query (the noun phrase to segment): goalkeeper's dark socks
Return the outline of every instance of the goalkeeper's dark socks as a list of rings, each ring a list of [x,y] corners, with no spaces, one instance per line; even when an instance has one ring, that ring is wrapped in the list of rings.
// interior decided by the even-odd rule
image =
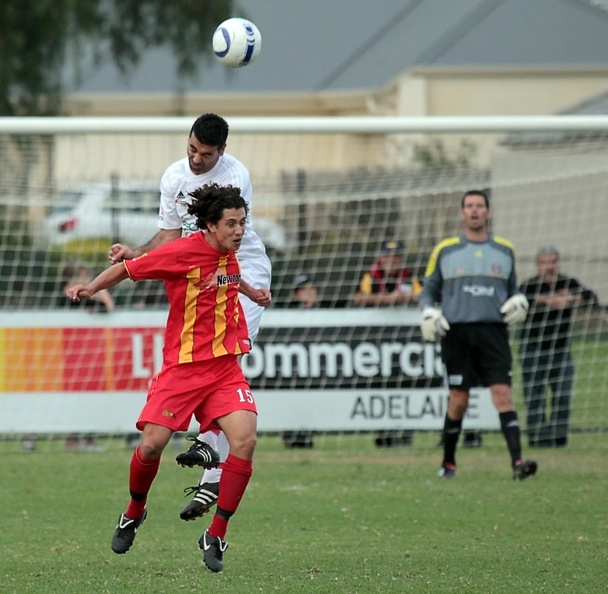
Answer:
[[[514,411],[507,411],[499,414],[501,430],[505,438],[511,459],[512,467],[522,458],[521,435],[517,413]]]
[[[446,413],[443,432],[443,444],[444,452],[443,465],[456,465],[455,456],[456,448],[460,434],[462,430],[462,419],[452,420]]]

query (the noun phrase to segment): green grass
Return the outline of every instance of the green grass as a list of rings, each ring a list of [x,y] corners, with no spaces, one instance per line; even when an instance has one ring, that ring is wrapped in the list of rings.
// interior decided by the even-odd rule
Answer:
[[[482,449],[460,450],[458,478],[450,482],[434,478],[440,455],[435,434],[417,435],[413,449],[375,449],[370,436],[319,437],[313,451],[284,451],[276,436],[260,438],[252,481],[241,506],[230,525],[224,573],[215,576],[202,566],[196,541],[209,522],[209,517],[185,524],[177,515],[187,500],[181,490],[199,479],[197,470],[179,468],[173,461],[176,450],[168,449],[149,500],[149,518],[140,531],[132,550],[124,556],[113,555],[108,545],[118,516],[128,501],[127,477],[130,453],[117,442],[103,453],[63,452],[60,442],[39,447],[36,452],[4,451],[0,464],[0,591],[6,594],[173,593],[211,592],[216,593],[393,593],[416,592],[519,593],[606,592],[608,549],[606,435],[573,435],[569,449],[535,451],[541,469],[535,478],[519,483],[512,481],[502,436],[487,433]]]

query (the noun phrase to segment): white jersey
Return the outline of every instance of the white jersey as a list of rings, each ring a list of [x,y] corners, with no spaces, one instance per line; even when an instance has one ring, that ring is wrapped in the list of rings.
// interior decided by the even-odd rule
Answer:
[[[251,212],[252,188],[248,170],[240,161],[225,152],[211,171],[198,175],[192,174],[187,157],[174,163],[167,168],[161,179],[160,190],[159,228],[168,230],[182,228],[182,236],[187,236],[197,230],[196,218],[187,211],[192,199],[190,193],[206,184],[215,183],[222,185],[230,185],[240,188],[241,194],[248,206],[246,229],[238,253],[238,258],[241,264],[243,279],[255,289],[270,288],[271,276],[271,264],[262,241],[253,229]],[[257,336],[261,316],[263,309],[241,294],[251,341]]]

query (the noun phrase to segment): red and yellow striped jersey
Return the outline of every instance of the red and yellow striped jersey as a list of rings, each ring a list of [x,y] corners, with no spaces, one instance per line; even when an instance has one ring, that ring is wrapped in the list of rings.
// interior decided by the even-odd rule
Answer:
[[[175,240],[137,258],[124,262],[129,277],[133,280],[156,279],[164,281],[170,308],[166,326],[163,359],[165,366],[207,360],[229,354],[237,355],[249,352],[250,346],[246,322],[238,296],[240,277],[240,265],[234,251],[224,254],[217,251],[208,244],[202,232],[197,232],[192,235]]]

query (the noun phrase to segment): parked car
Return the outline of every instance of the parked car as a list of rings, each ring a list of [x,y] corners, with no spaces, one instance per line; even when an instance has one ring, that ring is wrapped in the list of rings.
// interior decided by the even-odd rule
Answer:
[[[92,184],[68,190],[59,195],[54,201],[47,216],[42,223],[39,239],[46,244],[55,245],[63,245],[74,241],[101,238],[105,238],[111,241],[120,241],[130,245],[140,245],[148,240],[154,234],[158,220],[159,186],[158,182],[122,182],[114,189],[111,183]]]
[[[51,207],[47,216],[42,222],[37,239],[43,245],[57,246],[80,240],[104,238],[111,242],[120,242],[133,247],[141,245],[148,241],[158,229],[159,191],[159,182],[141,181],[122,182],[115,188],[109,183],[92,184],[68,190],[59,195]],[[269,250],[284,251],[286,247],[286,234],[281,224],[271,220],[254,216],[254,228]]]

